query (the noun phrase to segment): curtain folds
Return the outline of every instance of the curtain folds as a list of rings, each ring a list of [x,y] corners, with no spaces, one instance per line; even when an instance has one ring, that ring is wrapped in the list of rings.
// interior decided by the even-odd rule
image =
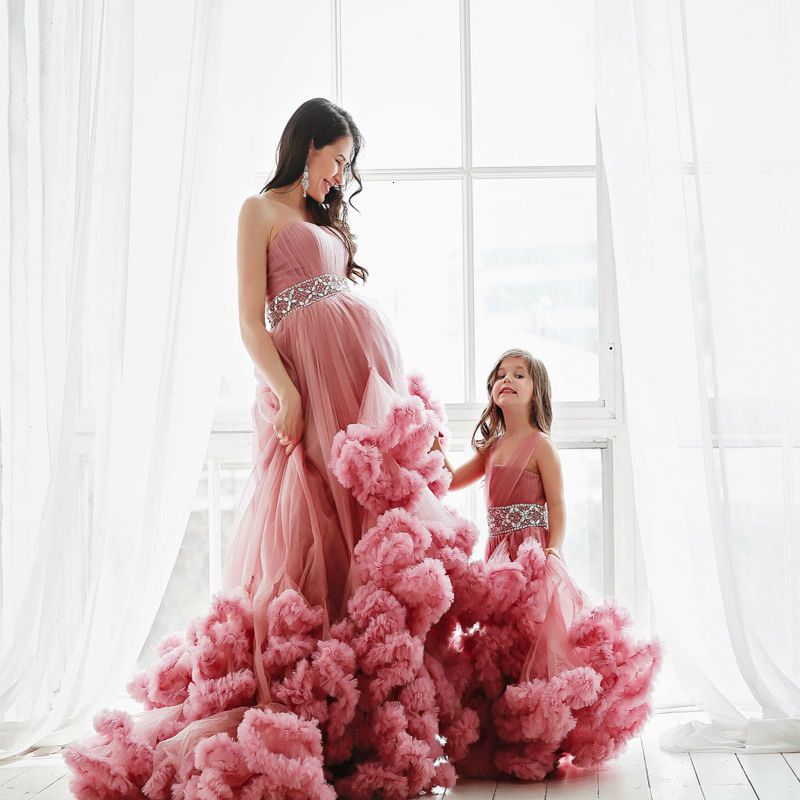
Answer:
[[[709,717],[666,731],[661,746],[674,751],[780,752],[800,750],[800,605],[796,577],[800,572],[800,321],[792,302],[800,292],[797,179],[800,162],[800,85],[797,54],[800,37],[799,11],[786,3],[737,4],[737,13],[714,4],[676,0],[616,0],[598,3],[598,127],[607,182],[619,308],[625,431],[632,467],[631,487],[657,628],[667,642],[668,654],[688,694]]]
[[[220,266],[231,254],[221,252],[219,186],[217,96],[220,5],[210,0],[184,1],[170,9],[184,23],[159,29],[158,9],[114,0],[67,3],[41,0],[38,5],[12,0],[8,6],[9,261],[3,266],[2,405],[2,659],[0,663],[0,757],[9,758],[32,749],[62,744],[88,732],[93,712],[120,692],[150,630],[180,546],[202,468],[220,385]]]

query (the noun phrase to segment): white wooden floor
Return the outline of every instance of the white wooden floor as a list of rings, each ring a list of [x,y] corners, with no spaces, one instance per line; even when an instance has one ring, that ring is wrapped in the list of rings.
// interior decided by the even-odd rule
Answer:
[[[520,783],[485,781],[463,781],[445,795],[448,800],[574,800],[727,800],[800,800],[800,753],[747,755],[723,754],[673,754],[662,751],[658,745],[658,737],[663,730],[696,716],[688,713],[665,713],[654,715],[641,737],[630,743],[622,756],[599,770],[583,771],[562,769],[545,783]],[[69,797],[67,770],[59,755],[35,758],[0,767],[0,800],[34,797],[38,800],[65,800]]]

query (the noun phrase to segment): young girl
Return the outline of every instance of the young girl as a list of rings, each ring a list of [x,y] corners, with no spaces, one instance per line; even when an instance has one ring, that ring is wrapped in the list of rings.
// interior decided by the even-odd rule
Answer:
[[[552,421],[551,387],[548,374],[543,363],[524,350],[511,350],[503,354],[490,373],[487,384],[489,403],[483,413],[472,438],[473,446],[477,453],[471,460],[454,470],[445,458],[446,467],[453,475],[450,491],[463,488],[485,476],[485,492],[490,532],[485,555],[487,559],[503,544],[502,551],[515,558],[519,545],[529,537],[534,537],[547,554],[563,559],[561,551],[565,529],[565,509],[561,466],[558,452],[549,435]]]
[[[476,665],[473,696],[464,703],[475,708],[481,718],[481,735],[459,767],[459,773],[490,778],[510,774],[526,779],[540,780],[568,754],[575,766],[594,767],[616,755],[645,722],[651,711],[648,695],[661,661],[662,646],[658,640],[635,642],[625,629],[631,617],[611,600],[595,607],[569,575],[561,551],[566,528],[561,464],[550,434],[552,417],[550,381],[544,364],[523,349],[504,352],[493,368],[487,382],[489,402],[472,437],[476,455],[457,470],[444,460],[453,477],[449,489],[460,489],[484,477],[489,530],[484,569],[490,590],[481,602],[487,606],[479,631],[467,631],[462,644]],[[526,583],[522,592],[513,579]]]

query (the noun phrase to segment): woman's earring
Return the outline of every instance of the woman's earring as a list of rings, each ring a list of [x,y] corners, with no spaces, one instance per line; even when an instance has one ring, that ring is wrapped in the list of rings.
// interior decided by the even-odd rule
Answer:
[[[308,159],[306,161],[303,172],[302,182],[303,192],[304,199],[307,195],[307,191],[309,184],[309,178]]]

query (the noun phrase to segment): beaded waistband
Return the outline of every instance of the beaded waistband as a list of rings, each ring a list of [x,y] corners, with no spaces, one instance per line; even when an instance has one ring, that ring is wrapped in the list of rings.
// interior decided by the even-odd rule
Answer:
[[[546,504],[521,503],[512,505],[491,507],[488,510],[488,520],[490,536],[498,536],[512,531],[530,527],[548,527],[548,517]]]
[[[310,305],[324,298],[339,292],[349,290],[348,280],[345,276],[334,273],[324,273],[288,287],[277,294],[266,306],[266,316],[272,328],[292,311],[298,308]]]

